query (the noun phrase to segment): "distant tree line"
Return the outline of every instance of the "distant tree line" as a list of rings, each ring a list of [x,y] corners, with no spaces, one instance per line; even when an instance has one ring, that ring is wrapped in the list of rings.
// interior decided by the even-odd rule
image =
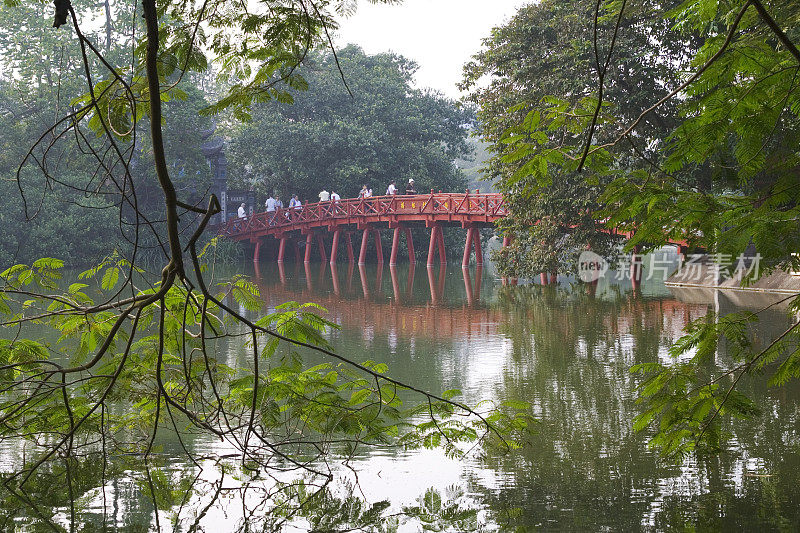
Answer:
[[[250,115],[236,116],[229,110],[209,117],[209,92],[221,91],[202,76],[171,74],[175,86],[162,96],[164,111],[164,141],[176,190],[187,198],[201,199],[210,187],[211,170],[201,151],[202,133],[216,127],[215,135],[225,137],[230,187],[256,190],[260,203],[270,193],[281,194],[286,204],[292,193],[313,201],[321,188],[335,189],[343,197],[355,196],[365,182],[379,195],[393,179],[402,191],[409,178],[414,178],[417,190],[463,190],[467,181],[453,162],[470,154],[465,140],[475,115],[438,94],[413,87],[414,62],[393,54],[368,55],[353,45],[334,54],[330,51],[310,53],[299,69],[309,82],[287,91],[284,97],[254,104]],[[158,254],[163,244],[151,233],[138,233],[126,215],[134,216],[132,208],[115,195],[102,193],[110,184],[96,171],[97,161],[87,143],[95,143],[95,133],[83,126],[83,140],[50,131],[54,115],[81,104],[80,63],[75,51],[58,43],[57,35],[32,22],[42,14],[29,5],[0,10],[0,26],[18,25],[26,38],[42,43],[44,61],[20,47],[4,46],[21,35],[0,34],[0,48],[4,64],[10,65],[0,77],[0,194],[3,198],[0,222],[5,237],[0,241],[0,266],[47,256],[63,258],[68,264],[89,264],[104,258],[115,246],[127,251],[138,238],[139,254]],[[159,185],[153,170],[147,117],[138,120],[136,139],[119,139],[130,169],[139,201],[139,215],[154,228],[162,227],[162,203],[156,192]],[[125,43],[111,43],[110,56],[124,53]],[[44,142],[27,152],[44,134]],[[102,42],[103,27],[96,37]],[[130,127],[121,122],[120,131]],[[100,194],[86,194],[87,188]]]
[[[414,62],[395,54],[366,55],[358,46],[350,45],[334,55],[331,51],[312,53],[299,71],[308,82],[308,89],[290,91],[292,105],[273,100],[252,106],[252,120],[234,125],[230,132],[230,174],[232,182],[241,187],[252,187],[263,196],[274,193],[287,200],[293,193],[315,202],[321,188],[337,191],[342,198],[356,197],[363,183],[373,189],[374,195],[383,195],[393,179],[401,192],[410,178],[415,180],[416,189],[422,193],[430,190],[463,191],[467,181],[453,161],[470,153],[466,140],[469,128],[474,122],[474,114],[437,93],[413,87],[413,76],[418,66]]]

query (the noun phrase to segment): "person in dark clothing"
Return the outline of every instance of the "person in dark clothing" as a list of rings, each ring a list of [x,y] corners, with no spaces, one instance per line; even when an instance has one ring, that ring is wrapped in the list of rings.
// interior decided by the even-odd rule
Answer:
[[[417,192],[414,186],[414,179],[410,178],[406,187],[405,192],[406,195],[413,195],[417,194]]]

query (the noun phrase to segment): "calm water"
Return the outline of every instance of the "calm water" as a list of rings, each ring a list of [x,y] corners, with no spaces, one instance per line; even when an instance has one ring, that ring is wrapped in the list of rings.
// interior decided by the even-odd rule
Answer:
[[[632,364],[668,359],[667,350],[688,321],[714,311],[725,312],[770,301],[768,296],[714,293],[697,290],[671,291],[658,281],[647,282],[636,292],[625,282],[602,282],[596,289],[564,280],[557,286],[524,285],[504,286],[491,270],[462,272],[460,266],[441,269],[339,265],[296,265],[290,262],[283,268],[264,263],[257,272],[249,264],[240,267],[255,277],[267,309],[288,300],[319,302],[330,311],[328,318],[342,326],[330,336],[337,351],[357,360],[386,361],[393,376],[432,391],[461,388],[464,402],[511,399],[528,401],[541,424],[532,442],[523,450],[499,456],[453,461],[437,451],[406,452],[381,450],[358,456],[351,464],[358,471],[357,486],[344,487],[371,502],[389,499],[391,512],[416,503],[431,487],[464,507],[479,510],[471,529],[514,528],[599,531],[691,529],[712,530],[800,530],[800,449],[798,435],[799,388],[768,389],[759,379],[745,383],[744,392],[762,400],[763,416],[734,426],[732,447],[727,453],[707,459],[690,458],[680,465],[663,464],[646,446],[647,435],[632,432],[631,419],[636,415],[635,378],[627,371]],[[108,523],[121,529],[144,530],[153,525],[153,510],[140,493],[134,476],[120,476],[107,490]],[[234,495],[208,506],[209,497],[185,504],[188,515],[206,509],[198,523],[209,531],[235,530],[241,526],[241,503]],[[790,322],[785,311],[777,307],[766,312],[755,334],[765,344]],[[164,450],[176,472],[196,473],[196,467],[182,463],[176,438],[165,442]],[[220,450],[223,445],[206,438],[188,437],[183,440],[197,453]],[[247,357],[242,346],[230,345],[223,356],[231,366]],[[733,365],[722,345],[716,362],[723,369]],[[7,466],[19,458],[19,450],[4,450],[3,464]],[[199,474],[208,485],[220,480],[212,468]],[[195,518],[177,522],[176,530],[188,530]],[[160,524],[169,532],[173,527],[166,512]],[[419,529],[417,522],[398,526],[401,531]],[[85,497],[99,508],[98,491]],[[300,521],[293,526],[300,531],[311,527]],[[224,481],[241,487],[241,479]],[[258,499],[257,490],[244,498]],[[344,467],[341,474],[356,480]]]

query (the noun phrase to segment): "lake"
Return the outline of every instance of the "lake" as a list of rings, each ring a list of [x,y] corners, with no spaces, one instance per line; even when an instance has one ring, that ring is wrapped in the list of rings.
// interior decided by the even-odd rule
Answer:
[[[419,531],[428,519],[450,530],[519,530],[656,531],[675,529],[726,530],[799,530],[800,522],[800,451],[798,435],[799,386],[770,388],[758,377],[743,383],[743,392],[758,400],[762,415],[732,425],[730,447],[720,455],[688,458],[678,464],[666,463],[647,447],[648,432],[634,433],[631,420],[639,411],[635,388],[641,377],[628,372],[632,364],[671,360],[667,352],[688,322],[711,313],[757,308],[779,298],[763,294],[668,288],[660,280],[647,280],[635,291],[626,280],[603,279],[596,287],[562,278],[558,285],[505,284],[488,265],[484,270],[415,266],[288,264],[243,264],[235,270],[253,276],[265,305],[261,312],[240,311],[254,317],[286,301],[317,302],[328,310],[326,317],[341,327],[326,334],[336,351],[357,361],[372,360],[387,363],[391,376],[432,392],[461,389],[459,400],[471,405],[484,401],[526,401],[539,422],[535,433],[522,449],[501,454],[469,453],[465,459],[448,458],[441,450],[360,449],[341,466],[335,456],[329,462],[338,474],[329,500],[312,511],[283,520],[268,516],[271,482],[251,482],[240,474],[223,471],[214,462],[189,463],[181,449],[186,445],[195,455],[224,455],[229,445],[200,434],[162,436],[160,457],[176,499],[163,505],[157,521],[163,531],[202,531],[348,529],[330,516],[353,516],[380,502],[381,524],[363,522],[354,529]],[[103,483],[88,477],[80,494],[79,529],[145,531],[156,526],[156,514],[143,489],[141,473],[135,458],[118,458],[122,465]],[[777,305],[765,311],[754,333],[765,344],[791,323],[785,309]],[[247,348],[229,341],[218,355],[233,368],[246,363]],[[0,449],[0,464],[7,473],[22,459],[21,445],[7,442]],[[21,531],[48,530],[34,514],[17,513],[12,522]],[[722,343],[715,362],[721,372],[735,364]],[[69,508],[55,509],[52,522],[69,529]],[[180,498],[181,484],[194,486],[190,495]],[[309,361],[322,361],[321,356],[308,353]]]

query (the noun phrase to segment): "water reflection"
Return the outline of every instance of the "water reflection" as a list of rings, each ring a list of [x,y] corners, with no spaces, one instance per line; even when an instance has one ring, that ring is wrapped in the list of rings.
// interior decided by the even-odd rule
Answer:
[[[359,268],[360,290],[298,294],[299,279],[276,284],[262,279],[267,302],[292,296],[323,303],[343,328],[336,338],[337,345],[348,350],[360,350],[387,363],[399,377],[434,389],[460,388],[471,403],[484,399],[529,401],[542,422],[540,431],[522,453],[490,458],[463,473],[470,492],[489,509],[493,521],[511,526],[590,530],[717,529],[795,528],[799,526],[800,438],[798,431],[798,388],[770,389],[758,378],[746,384],[743,392],[771,406],[764,416],[726,428],[734,435],[730,451],[716,458],[691,458],[676,466],[662,464],[646,446],[647,435],[634,432],[630,421],[640,411],[635,401],[638,378],[629,372],[631,364],[669,360],[668,349],[689,322],[712,312],[722,313],[765,304],[751,294],[669,290],[662,285],[571,284],[567,278],[558,285],[509,285],[475,270],[426,269],[425,283],[415,282],[414,268],[390,268],[391,286],[381,284],[382,268]],[[789,323],[784,308],[767,311],[753,334],[767,343]],[[717,361],[721,370],[732,364],[722,344]]]
[[[487,269],[311,263],[263,264],[252,273],[268,309],[289,300],[321,303],[341,329],[330,333],[332,345],[354,359],[387,362],[394,377],[433,391],[461,388],[465,402],[525,400],[542,422],[538,432],[521,452],[472,459],[465,464],[448,458],[438,451],[367,450],[352,457],[349,465],[358,471],[358,487],[351,485],[306,511],[298,530],[358,528],[375,531],[379,526],[336,514],[359,505],[351,496],[363,494],[369,505],[388,500],[392,514],[411,504],[430,487],[457,494],[457,500],[481,511],[481,519],[447,524],[451,531],[523,526],[529,529],[601,530],[732,529],[799,529],[800,520],[800,392],[797,387],[770,389],[758,378],[744,384],[747,395],[766,399],[764,416],[727,427],[734,437],[730,451],[718,457],[691,458],[676,466],[662,464],[646,447],[647,436],[633,431],[630,422],[640,408],[635,404],[637,379],[628,369],[636,363],[668,360],[668,349],[688,322],[712,312],[722,313],[768,303],[768,297],[692,290],[670,290],[659,284],[578,284],[562,278],[559,285],[503,283]],[[206,437],[162,433],[162,461],[169,473],[157,487],[164,525],[180,505],[187,510],[175,530],[188,531],[196,524],[209,530],[228,531],[246,527],[278,530],[283,527],[263,515],[270,509],[269,488],[251,484],[204,462],[202,471],[184,459],[183,445],[197,455],[226,453],[225,445]],[[141,461],[133,457],[105,465],[100,459],[72,477],[79,479],[82,501],[97,517],[96,528],[148,530],[157,512],[147,502]],[[32,495],[59,512],[57,523],[63,525],[69,502],[65,491],[55,491],[52,475],[38,480]],[[789,322],[784,310],[777,307],[768,311],[752,333],[766,344]],[[228,341],[220,355],[231,367],[247,364],[248,348]],[[0,525],[13,527],[27,512],[4,501]],[[24,460],[25,449],[0,449],[4,471]],[[724,345],[719,346],[717,364],[722,370],[733,363]],[[260,512],[248,524],[242,501]],[[191,485],[193,492],[183,504],[179,488]]]

